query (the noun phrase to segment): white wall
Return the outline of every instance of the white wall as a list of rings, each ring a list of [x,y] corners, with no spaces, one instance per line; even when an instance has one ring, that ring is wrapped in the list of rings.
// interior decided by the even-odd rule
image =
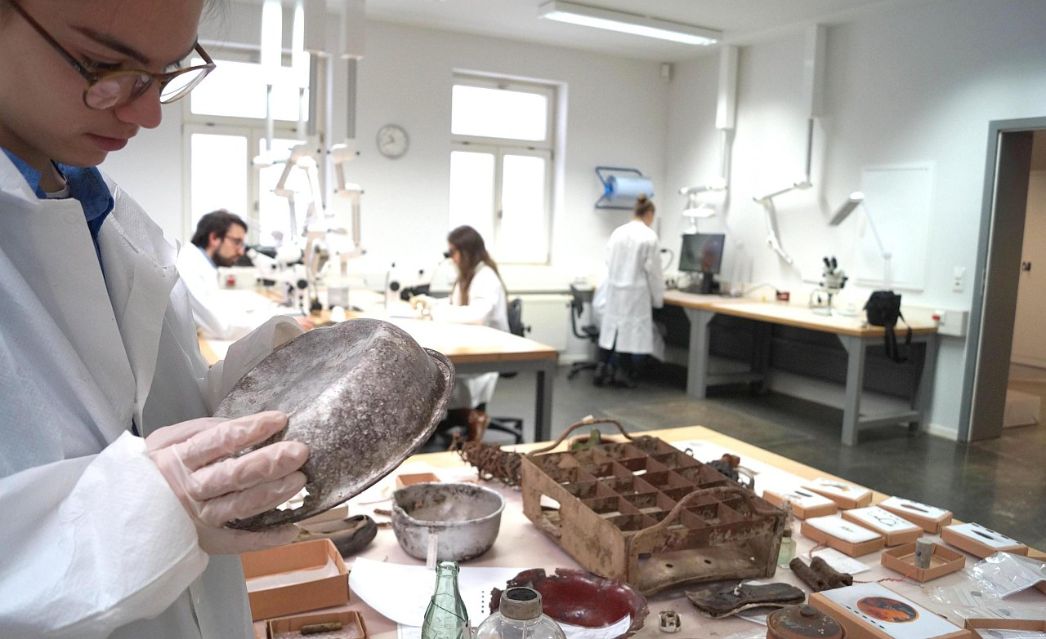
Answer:
[[[611,230],[628,219],[630,212],[593,209],[603,189],[593,170],[598,165],[631,166],[651,175],[659,194],[665,187],[666,98],[670,84],[659,76],[659,64],[565,49],[367,21],[366,54],[358,69],[357,138],[361,155],[347,167],[349,180],[363,185],[363,234],[370,253],[357,268],[382,271],[391,260],[431,268],[444,249],[448,223],[451,83],[455,69],[510,75],[557,83],[568,93],[563,151],[558,159],[564,171],[556,194],[551,247],[551,269],[505,268],[509,288],[564,288],[572,276],[600,271],[604,243]],[[159,130],[143,132],[123,153],[113,155],[103,166],[152,213],[170,235],[182,238],[182,105],[171,105]],[[377,129],[391,121],[405,127],[410,137],[410,149],[404,157],[393,161],[378,154],[374,142]],[[212,30],[212,35],[243,43],[249,36],[234,28],[246,7],[234,4],[224,26]],[[344,130],[344,115],[335,115],[335,140]]]
[[[824,117],[816,134],[813,189],[776,198],[782,242],[805,274],[817,276],[817,261],[830,251],[847,261],[854,248],[856,225],[827,227],[830,210],[858,187],[863,167],[930,163],[934,169],[930,244],[926,249],[926,290],[904,293],[904,304],[941,308],[969,308],[972,299],[971,282],[976,260],[989,121],[1046,115],[1046,40],[1041,33],[1046,20],[1046,4],[1038,0],[944,0],[929,3],[891,3],[882,12],[867,12],[828,28]],[[792,291],[809,289],[799,270],[788,267],[766,247],[762,208],[752,202],[752,196],[787,185],[802,176],[807,115],[802,108],[800,89],[804,34],[799,30],[741,50],[737,127],[732,166],[731,205],[727,215],[705,225],[722,224],[730,235],[723,271],[729,272],[740,242],[753,261],[752,282],[770,281]],[[697,90],[673,87],[669,125],[670,157],[684,159],[715,155],[706,130],[694,130],[692,122],[709,126],[714,116],[714,97],[705,93],[713,68],[706,59],[677,65],[678,82],[690,77]],[[959,422],[965,339],[943,337],[939,355],[931,417],[933,431],[954,436]],[[966,287],[961,293],[952,292],[951,277],[955,265],[967,269]],[[682,197],[674,196],[675,203],[662,201],[663,210],[682,209]],[[698,160],[689,160],[698,171]]]

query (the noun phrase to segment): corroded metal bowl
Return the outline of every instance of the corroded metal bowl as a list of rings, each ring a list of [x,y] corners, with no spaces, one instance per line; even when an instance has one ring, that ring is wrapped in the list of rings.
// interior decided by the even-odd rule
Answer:
[[[399,545],[411,556],[423,560],[427,558],[430,536],[437,535],[437,561],[464,561],[483,554],[493,546],[499,531],[501,516],[505,505],[504,498],[494,490],[473,484],[457,483],[424,483],[403,488],[394,492],[392,508],[392,526]]]
[[[278,410],[289,414],[288,427],[273,440],[296,440],[310,445],[310,457],[302,469],[307,478],[307,496],[300,508],[271,511],[230,523],[231,527],[255,530],[304,519],[340,504],[368,487],[390,472],[429,438],[445,411],[453,387],[454,367],[443,354],[419,346],[409,334],[391,323],[372,319],[356,319],[305,333],[268,356],[239,381],[217,409],[215,416],[232,418],[267,410]]]

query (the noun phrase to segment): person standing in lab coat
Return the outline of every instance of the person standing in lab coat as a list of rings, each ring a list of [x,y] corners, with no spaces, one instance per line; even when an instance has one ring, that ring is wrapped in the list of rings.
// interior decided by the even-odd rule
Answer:
[[[260,445],[286,426],[287,416],[273,411],[226,421],[207,417],[240,376],[274,349],[302,331],[291,319],[276,318],[232,346],[226,359],[209,369],[199,352],[187,292],[175,269],[175,249],[134,200],[94,168],[141,130],[161,123],[161,104],[183,97],[214,67],[196,39],[204,0],[79,0],[0,0],[0,209],[0,453],[0,635],[6,639],[46,637],[167,639],[253,637],[239,553],[292,541],[293,525],[260,533],[229,529],[225,523],[276,507],[303,487],[307,445],[290,441]]]
[[[652,229],[655,212],[655,204],[644,196],[640,196],[635,203],[633,220],[615,229],[611,235],[607,247],[608,276],[601,287],[601,294],[604,298],[599,338],[599,362],[593,381],[598,386],[611,383],[634,387],[647,356],[655,351],[655,333],[651,310],[663,305],[664,282],[657,234]]]
[[[509,332],[507,294],[496,263],[487,251],[483,238],[473,227],[465,225],[453,229],[447,236],[448,248],[445,254],[456,265],[458,276],[448,299],[436,300],[422,295],[414,299],[415,306],[427,306],[433,320],[438,321],[485,325],[503,331]],[[453,425],[468,424],[468,439],[481,439],[489,420],[485,408],[493,395],[498,376],[496,372],[456,376],[454,389],[448,409],[448,421]]]

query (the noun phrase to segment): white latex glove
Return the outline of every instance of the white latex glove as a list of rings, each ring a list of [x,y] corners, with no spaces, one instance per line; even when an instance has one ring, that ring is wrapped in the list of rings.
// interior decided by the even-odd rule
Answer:
[[[290,543],[297,534],[297,527],[287,525],[260,532],[238,530],[224,527],[227,522],[255,515],[274,508],[300,491],[306,483],[305,475],[298,470],[308,458],[309,447],[301,442],[283,441],[265,446],[239,457],[229,457],[249,447],[259,444],[283,429],[287,423],[287,416],[281,412],[269,411],[226,421],[220,418],[202,418],[158,429],[146,438],[148,453],[196,525],[201,548],[210,554],[234,554]]]

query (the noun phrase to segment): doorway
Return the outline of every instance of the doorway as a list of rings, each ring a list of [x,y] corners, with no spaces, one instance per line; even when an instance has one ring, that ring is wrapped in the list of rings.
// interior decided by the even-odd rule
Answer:
[[[958,433],[960,441],[972,441],[998,437],[1002,432],[1006,410],[1007,388],[1010,375],[1010,355],[1014,345],[1016,317],[1023,261],[1024,239],[1036,137],[1046,136],[1046,118],[992,122],[989,128],[989,141],[979,247],[974,281],[975,285],[966,355],[967,366],[964,376],[963,399]],[[1023,330],[1017,343],[1027,345]]]

